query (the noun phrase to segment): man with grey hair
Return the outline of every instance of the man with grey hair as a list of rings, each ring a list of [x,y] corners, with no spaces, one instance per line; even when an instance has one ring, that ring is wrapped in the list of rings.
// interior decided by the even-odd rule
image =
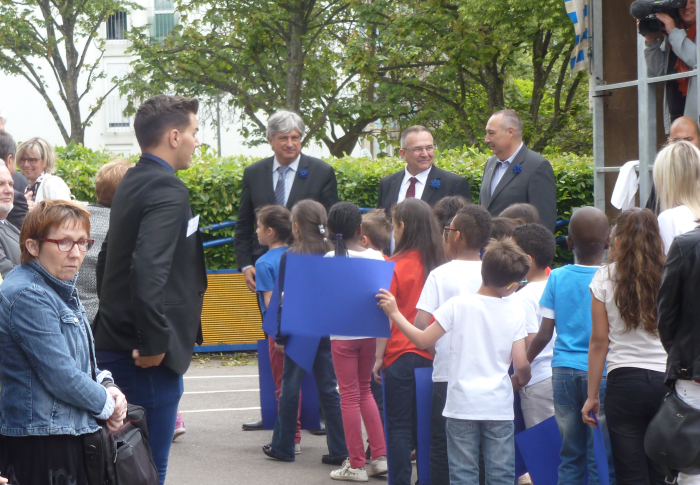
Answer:
[[[485,141],[491,148],[495,156],[490,158],[486,163],[481,187],[479,203],[486,208],[492,216],[496,217],[509,206],[516,203],[525,203],[533,205],[539,212],[541,224],[554,233],[557,218],[556,205],[556,186],[552,166],[545,158],[527,148],[522,141],[523,135],[523,123],[515,110],[502,110],[493,114],[487,123]]]
[[[236,224],[236,231],[234,243],[238,267],[244,273],[247,286],[252,291],[256,291],[254,263],[266,250],[254,239],[256,221],[255,212],[261,206],[279,204],[291,209],[299,200],[312,199],[321,203],[327,210],[338,201],[337,184],[333,168],[321,160],[301,154],[302,142],[305,131],[305,126],[300,116],[292,111],[280,110],[269,118],[267,128],[267,139],[274,153],[273,156],[256,162],[245,168],[243,177],[241,199]]]
[[[14,183],[10,172],[3,162],[0,162],[0,274],[3,278],[16,266],[20,263],[19,229],[7,221],[7,217],[13,207],[14,193],[13,187]]]
[[[383,208],[389,215],[393,207],[407,198],[412,197],[420,198],[432,206],[442,199],[449,196],[464,196],[468,201],[472,201],[469,181],[464,177],[445,171],[434,165],[435,147],[432,135],[428,129],[419,125],[414,125],[403,131],[400,140],[400,154],[406,163],[405,169],[382,178],[379,185],[378,202],[378,208]],[[391,247],[393,251],[393,237]]]
[[[28,206],[24,191],[29,182],[24,175],[16,171],[16,153],[17,145],[13,137],[4,130],[0,129],[0,158],[11,173],[14,184],[14,207],[7,218],[15,227],[21,228],[24,219],[28,211]]]

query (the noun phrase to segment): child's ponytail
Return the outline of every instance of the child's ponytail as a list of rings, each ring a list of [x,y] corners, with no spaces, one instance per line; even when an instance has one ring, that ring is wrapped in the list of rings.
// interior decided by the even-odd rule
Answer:
[[[343,201],[332,206],[328,214],[328,226],[331,233],[331,238],[335,243],[335,255],[344,257],[348,256],[347,241],[355,236],[362,223],[362,216],[358,207],[351,202]]]
[[[325,208],[319,203],[310,199],[305,199],[296,204],[292,210],[292,223],[297,225],[298,236],[290,248],[293,252],[311,254],[324,254],[333,248],[328,242],[327,217]]]

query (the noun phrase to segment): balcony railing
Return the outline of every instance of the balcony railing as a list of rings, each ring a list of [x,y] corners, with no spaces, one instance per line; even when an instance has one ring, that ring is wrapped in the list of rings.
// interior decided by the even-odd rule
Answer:
[[[127,133],[133,133],[132,121],[130,117],[124,115],[124,111],[127,105],[127,100],[118,96],[110,96],[103,102],[102,110],[105,122],[105,131],[112,134]]]

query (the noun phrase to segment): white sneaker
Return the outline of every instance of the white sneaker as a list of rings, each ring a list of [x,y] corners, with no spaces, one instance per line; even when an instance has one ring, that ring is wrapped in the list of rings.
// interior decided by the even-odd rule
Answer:
[[[361,482],[368,482],[368,475],[365,467],[356,469],[352,468],[351,467],[349,459],[346,459],[340,469],[332,471],[330,475],[332,479],[339,480]]]
[[[368,477],[386,474],[388,471],[387,461],[386,457],[380,457],[374,460],[366,467]]]
[[[301,449],[300,444],[295,444],[294,451],[295,449],[295,455],[300,455],[301,453]]]

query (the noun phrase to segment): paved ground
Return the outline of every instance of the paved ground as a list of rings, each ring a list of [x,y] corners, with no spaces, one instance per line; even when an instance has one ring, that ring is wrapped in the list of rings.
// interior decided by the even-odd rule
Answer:
[[[185,391],[180,407],[186,425],[187,433],[175,442],[171,450],[167,483],[171,485],[229,485],[233,483],[243,483],[247,485],[324,484],[338,483],[331,480],[329,474],[335,467],[321,463],[321,456],[328,452],[324,436],[314,436],[305,431],[302,432],[302,452],[293,463],[285,463],[270,459],[262,453],[261,446],[271,440],[272,431],[241,431],[242,422],[259,417],[258,366],[227,367],[215,359],[205,364],[192,365],[185,377]],[[387,483],[386,477],[370,478],[370,483]]]

